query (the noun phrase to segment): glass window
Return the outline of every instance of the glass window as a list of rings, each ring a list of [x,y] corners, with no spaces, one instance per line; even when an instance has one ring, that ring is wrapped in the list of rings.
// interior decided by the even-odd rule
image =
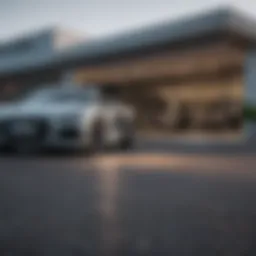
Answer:
[[[65,89],[55,88],[52,88],[48,89],[42,89],[34,92],[28,95],[25,99],[27,101],[49,102],[88,102],[97,101],[100,97],[100,91],[95,88],[90,89],[88,88],[83,89],[71,88]]]

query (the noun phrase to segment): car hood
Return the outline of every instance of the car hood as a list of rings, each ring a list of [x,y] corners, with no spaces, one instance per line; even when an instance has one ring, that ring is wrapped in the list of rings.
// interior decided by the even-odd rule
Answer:
[[[1,103],[0,106],[0,118],[7,117],[13,114],[14,112],[15,114],[18,110],[19,109],[18,104],[14,103],[16,104],[10,103]]]
[[[49,103],[42,104],[32,102],[28,102],[26,103],[4,104],[0,104],[0,118],[22,116],[32,116],[47,117],[56,116],[69,115],[78,114],[86,109],[89,109],[93,106],[86,104],[77,103],[67,104],[61,103],[47,104]]]

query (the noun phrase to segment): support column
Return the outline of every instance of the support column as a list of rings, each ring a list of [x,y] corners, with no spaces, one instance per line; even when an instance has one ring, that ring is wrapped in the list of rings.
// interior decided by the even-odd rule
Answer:
[[[256,49],[254,49],[248,52],[245,60],[244,71],[244,106],[247,110],[248,111],[256,113]],[[253,117],[252,115],[247,115],[245,116],[244,117],[244,131],[245,137],[247,140],[256,139],[256,116]]]

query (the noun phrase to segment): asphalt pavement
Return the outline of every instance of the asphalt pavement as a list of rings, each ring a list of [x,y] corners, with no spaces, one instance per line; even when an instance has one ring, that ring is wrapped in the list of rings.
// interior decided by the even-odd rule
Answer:
[[[206,155],[171,153],[141,152],[122,154],[115,153],[93,157],[60,155],[54,157],[44,156],[20,158],[13,156],[4,156],[0,158],[0,255],[136,255],[237,255],[256,255],[256,215],[255,196],[256,192],[255,155]]]

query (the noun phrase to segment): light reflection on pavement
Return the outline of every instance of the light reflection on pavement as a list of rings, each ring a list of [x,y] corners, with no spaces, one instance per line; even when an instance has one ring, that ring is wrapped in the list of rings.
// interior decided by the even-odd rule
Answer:
[[[241,253],[250,241],[256,229],[254,203],[255,187],[255,171],[256,161],[254,156],[189,155],[173,154],[142,153],[130,154],[110,154],[91,157],[82,156],[64,157],[40,157],[31,159],[27,158],[4,157],[0,158],[0,181],[1,195],[0,226],[10,231],[0,234],[1,239],[15,241],[24,239],[22,232],[26,232],[39,240],[42,235],[46,241],[41,246],[46,247],[50,244],[55,245],[57,251],[49,255],[56,255],[60,253],[59,245],[65,251],[66,247],[74,247],[87,255],[148,255],[149,250],[156,253],[160,250],[166,255],[193,255],[190,251],[197,250],[208,243],[210,250],[222,250],[222,255]],[[211,255],[208,251],[201,254],[196,251],[194,255]],[[16,230],[16,225],[20,233],[12,238]]]
[[[174,171],[198,172],[202,172],[207,175],[208,174],[216,174],[221,172],[221,174],[231,172],[233,176],[233,174],[249,174],[254,175],[255,160],[255,156],[221,156],[216,155],[208,156],[192,155],[170,154],[159,154],[150,153],[146,154],[126,155],[125,154],[111,155],[103,155],[92,158],[89,160],[90,165],[98,169],[104,170],[108,171],[114,169],[131,168],[139,170],[143,169],[149,171],[152,169],[164,169],[170,171]]]

